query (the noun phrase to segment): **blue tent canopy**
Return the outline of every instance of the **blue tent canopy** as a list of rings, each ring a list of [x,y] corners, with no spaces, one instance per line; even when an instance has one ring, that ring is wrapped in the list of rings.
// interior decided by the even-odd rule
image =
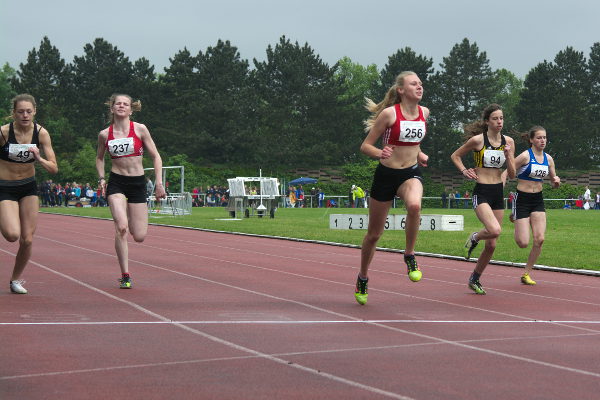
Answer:
[[[290,186],[291,185],[300,185],[313,184],[317,182],[317,179],[305,177],[302,177],[298,178],[288,182]]]

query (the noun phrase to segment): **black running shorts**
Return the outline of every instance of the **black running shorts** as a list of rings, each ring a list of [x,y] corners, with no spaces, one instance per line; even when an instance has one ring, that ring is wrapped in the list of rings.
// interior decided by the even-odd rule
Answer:
[[[147,200],[146,193],[145,175],[137,176],[124,176],[111,172],[109,178],[106,194],[107,198],[111,195],[121,193],[127,198],[128,203],[146,203]]]
[[[476,183],[472,197],[473,209],[476,209],[479,204],[488,203],[492,210],[497,210],[504,209],[503,187],[503,183],[492,184],[488,184]]]
[[[542,192],[530,193],[517,190],[512,206],[512,214],[514,219],[528,218],[532,212],[545,212],[545,209]]]
[[[376,169],[373,180],[370,193],[370,197],[376,200],[383,202],[390,201],[394,199],[400,186],[409,179],[415,178],[422,182],[422,174],[417,164],[413,165],[412,167],[401,169],[396,169],[387,167],[379,163]]]
[[[0,180],[0,201],[6,200],[15,201],[17,202],[23,198],[29,196],[38,196],[37,184],[34,176],[25,179],[14,181]]]

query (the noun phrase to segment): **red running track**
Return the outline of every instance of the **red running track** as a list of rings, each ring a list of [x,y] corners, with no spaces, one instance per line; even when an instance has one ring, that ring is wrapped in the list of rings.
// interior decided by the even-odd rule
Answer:
[[[130,243],[130,268],[134,282],[133,290],[118,290],[119,268],[114,254],[112,221],[41,214],[32,259],[25,272],[27,295],[10,295],[7,284],[0,291],[0,399],[407,399],[597,399],[600,386],[600,279],[593,277],[536,270],[537,286],[530,287],[519,284],[520,269],[490,265],[482,279],[489,295],[473,295],[465,284],[474,263],[418,257],[425,277],[418,284],[408,281],[399,253],[377,252],[370,271],[370,301],[365,307],[355,303],[353,293],[360,251],[352,248],[153,226],[144,244]],[[6,281],[18,246],[3,242],[0,259]]]

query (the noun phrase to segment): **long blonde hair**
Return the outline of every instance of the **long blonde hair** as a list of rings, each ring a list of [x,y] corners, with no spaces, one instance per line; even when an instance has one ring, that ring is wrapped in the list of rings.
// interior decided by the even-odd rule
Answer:
[[[366,120],[364,122],[366,132],[370,131],[380,113],[386,108],[398,103],[401,103],[402,99],[397,89],[404,86],[404,78],[411,75],[416,75],[416,73],[412,71],[404,71],[396,76],[395,83],[388,90],[384,98],[381,102],[377,103],[368,98],[365,98],[365,107],[372,115]]]
[[[109,107],[108,114],[108,119],[111,125],[114,123],[114,116],[111,111],[112,107],[115,103],[117,97],[127,97],[130,102],[132,112],[141,111],[141,102],[142,101],[138,100],[134,102],[130,96],[126,94],[115,93],[111,95],[111,96],[104,104]]]

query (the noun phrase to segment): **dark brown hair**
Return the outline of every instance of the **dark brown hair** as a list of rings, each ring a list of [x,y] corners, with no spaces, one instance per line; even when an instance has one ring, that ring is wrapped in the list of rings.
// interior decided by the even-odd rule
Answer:
[[[482,115],[480,120],[468,124],[463,127],[465,140],[469,140],[468,139],[479,134],[487,132],[488,127],[486,123],[489,119],[492,113],[499,110],[502,111],[502,109],[500,105],[493,103],[484,108]]]
[[[527,131],[522,133],[520,133],[520,136],[531,148],[532,144],[530,140],[530,139],[534,139],[536,132],[541,131],[542,131],[546,132],[545,128],[541,126],[537,125],[532,127]]]

